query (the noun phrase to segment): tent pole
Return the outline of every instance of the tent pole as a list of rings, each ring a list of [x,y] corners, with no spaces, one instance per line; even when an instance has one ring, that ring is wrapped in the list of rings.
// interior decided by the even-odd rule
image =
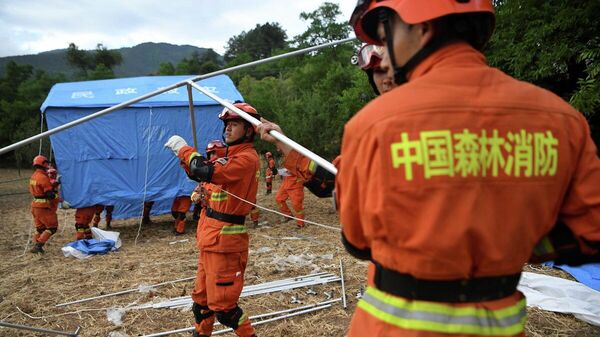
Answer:
[[[192,87],[188,84],[187,86],[189,105],[190,116],[192,132],[194,147],[197,151],[198,150],[197,137],[196,133],[195,116],[194,111],[193,100]]]
[[[319,165],[334,175],[337,174],[337,168],[329,162],[283,134],[272,129],[269,134],[278,140],[291,147],[303,155],[315,161]],[[247,113],[236,107],[232,104],[221,98],[195,83],[189,80],[188,84],[225,107],[230,110],[233,111],[245,120],[255,126],[259,126],[262,122],[251,116]]]
[[[291,52],[235,66],[206,74],[195,76],[190,79],[181,81],[174,84],[132,99],[118,104],[92,114],[70,122],[28,138],[0,149],[0,155],[16,149],[35,141],[62,131],[101,116],[115,111],[157,95],[164,93],[187,84],[190,80],[194,82],[207,78],[231,72],[237,70],[285,58],[286,57],[293,56],[310,52],[339,44],[350,42],[356,39],[355,37],[348,38],[298,50]]]

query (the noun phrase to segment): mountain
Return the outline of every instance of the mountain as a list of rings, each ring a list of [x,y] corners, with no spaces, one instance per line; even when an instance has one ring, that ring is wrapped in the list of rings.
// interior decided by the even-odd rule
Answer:
[[[166,62],[170,62],[175,66],[184,58],[189,58],[193,52],[197,52],[201,55],[209,49],[201,48],[189,45],[175,45],[167,43],[156,43],[148,42],[131,47],[116,49],[123,56],[123,60],[122,64],[114,69],[115,75],[119,77],[143,76],[153,74],[157,72],[161,63]],[[31,64],[34,68],[43,70],[49,73],[62,73],[70,77],[75,74],[76,68],[69,66],[66,60],[66,49],[61,49],[41,53],[34,55],[12,56],[0,58],[0,76],[4,75],[7,62],[13,61],[19,64]]]

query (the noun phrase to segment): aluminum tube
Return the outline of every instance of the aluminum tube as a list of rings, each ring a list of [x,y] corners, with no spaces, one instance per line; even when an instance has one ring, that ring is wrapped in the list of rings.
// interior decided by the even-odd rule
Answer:
[[[319,165],[334,175],[337,174],[337,169],[334,165],[286,136],[285,135],[274,130],[270,130],[269,134],[278,140],[291,147],[303,155],[315,161]],[[232,104],[221,98],[215,95],[209,91],[192,82],[187,82],[192,86],[205,95],[216,101],[222,105],[235,112],[246,121],[256,126],[257,126],[263,123],[242,110],[237,108]]]
[[[80,327],[77,328],[75,332],[69,333],[71,332],[67,332],[45,329],[41,328],[37,328],[23,325],[16,324],[0,321],[0,326],[1,326],[18,329],[25,330],[40,332],[52,334],[57,335],[62,335],[66,336],[77,337],[78,336],[81,329]]]
[[[49,136],[90,120],[101,116],[154,96],[158,95],[184,85],[191,81],[195,82],[207,78],[223,74],[237,70],[281,59],[287,57],[306,53],[320,49],[352,41],[357,38],[352,37],[340,40],[287,53],[270,57],[265,59],[255,61],[205,74],[196,76],[190,79],[181,81],[167,87],[143,95],[89,115],[39,134],[28,138],[0,149],[0,155],[18,148],[33,142],[39,139]]]
[[[304,310],[291,313],[286,315],[278,316],[271,318],[254,322],[252,322],[252,326],[256,326],[283,319],[296,316],[299,315],[312,312],[331,307],[333,305],[329,304]],[[212,335],[218,335],[233,331],[230,327],[227,329],[219,330],[212,333]]]
[[[340,258],[340,270],[341,282],[342,292],[343,306],[345,310],[347,307],[346,296],[345,285],[343,267],[342,261]]]
[[[55,307],[59,307],[68,305],[90,301],[97,299],[113,296],[129,293],[138,291],[140,290],[139,286],[138,288],[135,288],[118,292],[107,294],[102,295],[94,297],[86,298],[70,302],[63,303],[55,305]],[[148,286],[146,287],[149,288],[153,288],[157,286],[173,283],[195,279],[195,277],[187,277],[189,278],[179,279],[177,280],[164,282]]]

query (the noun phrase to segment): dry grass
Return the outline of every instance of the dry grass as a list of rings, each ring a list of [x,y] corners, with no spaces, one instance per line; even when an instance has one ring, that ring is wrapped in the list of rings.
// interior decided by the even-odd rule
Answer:
[[[148,285],[190,277],[195,275],[197,254],[194,237],[194,224],[187,222],[188,235],[174,237],[172,233],[172,218],[168,215],[153,218],[153,223],[142,228],[138,242],[134,244],[138,229],[138,219],[114,220],[114,230],[120,231],[123,245],[120,251],[84,260],[63,257],[60,248],[74,239],[74,211],[59,210],[59,231],[46,246],[47,254],[40,256],[26,252],[32,228],[28,194],[5,195],[27,191],[27,179],[8,183],[0,183],[0,309],[0,321],[64,331],[74,331],[78,325],[82,327],[81,336],[107,336],[112,331],[134,336],[188,327],[193,325],[193,315],[189,310],[153,309],[128,311],[122,316],[123,324],[117,327],[107,320],[107,308],[122,308],[130,305],[162,300],[190,294],[193,287],[192,280],[158,287],[147,293],[136,292],[57,308],[56,304]],[[328,309],[257,327],[258,336],[344,336],[357,300],[355,296],[365,281],[366,264],[353,259],[344,251],[337,232],[310,225],[299,231],[293,223],[280,224],[280,216],[261,212],[261,221],[267,220],[270,225],[250,230],[250,260],[247,267],[246,284],[254,284],[322,271],[339,274],[339,259],[344,263],[348,305],[346,310],[339,303]],[[529,309],[530,317],[527,327],[528,336],[599,336],[600,329],[575,319],[571,316]],[[302,298],[303,304],[325,301],[324,292],[333,290],[337,298],[340,294],[339,282],[313,288],[318,295],[306,295],[306,289],[241,298],[240,306],[251,315],[290,308],[298,305],[290,303],[292,295]],[[319,200],[306,192],[306,219],[338,227],[337,215],[332,211],[330,200]],[[36,333],[12,329],[1,329],[0,336],[42,336]],[[264,196],[264,191],[260,190],[259,205],[275,209],[274,195]],[[0,182],[19,177],[15,170],[0,170]],[[566,277],[566,273],[536,266],[532,271]],[[293,255],[304,257],[305,264],[276,262]],[[168,244],[184,239],[189,241]],[[266,253],[264,247],[272,249]]]

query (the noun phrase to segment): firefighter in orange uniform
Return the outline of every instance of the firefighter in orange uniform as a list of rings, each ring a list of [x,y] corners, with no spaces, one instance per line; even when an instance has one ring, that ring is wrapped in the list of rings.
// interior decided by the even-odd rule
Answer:
[[[112,213],[114,209],[114,206],[110,205],[100,205],[100,204],[95,206],[95,214],[93,220],[93,227],[98,227],[101,217],[101,215],[102,211],[106,210],[105,217],[106,225],[106,229],[111,229]]]
[[[54,200],[56,200],[57,194],[56,188],[51,182],[47,172],[49,168],[49,162],[45,156],[39,155],[33,158],[34,173],[32,175],[29,182],[29,190],[33,198],[31,205],[31,212],[33,216],[36,229],[33,238],[34,245],[30,252],[35,253],[44,253],[43,247],[49,239],[57,230],[58,226],[58,222]]]
[[[251,205],[229,195],[226,191],[255,204],[260,166],[258,155],[253,145],[255,133],[254,127],[234,112],[225,108],[219,117],[224,123],[224,137],[227,144],[227,156],[211,162],[199,154],[179,136],[172,136],[165,146],[171,149],[180,159],[189,177],[200,182],[211,182],[215,188],[212,192],[206,211],[199,224],[199,263],[195,286],[192,295],[194,303],[192,309],[196,320],[194,336],[211,336],[215,317],[224,325],[232,328],[238,336],[247,337],[254,336],[254,330],[247,316],[237,304],[243,286],[245,269],[248,257],[248,234],[245,225],[245,217],[250,213]],[[260,118],[255,109],[248,104],[240,102],[233,104],[239,109],[255,117]]]
[[[289,197],[296,216],[297,226],[300,228],[304,227],[304,209],[303,205],[304,195],[304,178],[294,176],[286,169],[280,169],[279,173],[283,180],[276,195],[276,201],[279,206],[282,213],[288,216],[291,216],[291,210],[287,205],[286,201]],[[284,222],[289,221],[291,218],[284,217]]]
[[[91,230],[90,225],[96,212],[96,206],[89,206],[87,207],[77,208],[75,214],[76,240],[88,239],[92,239],[92,234]]]
[[[172,215],[175,220],[174,229],[174,234],[179,235],[185,234],[185,226],[186,214],[189,209],[191,205],[191,200],[189,196],[185,195],[181,195],[176,197],[173,201],[171,211],[172,211]]]
[[[480,51],[493,31],[494,15],[491,1],[468,1],[373,0],[360,1],[350,20],[358,37],[365,42],[383,45],[386,51],[382,65],[392,70],[397,88],[371,102],[346,124],[336,179],[336,187],[344,245],[353,256],[373,262],[368,278],[369,287],[357,306],[347,336],[523,336],[526,317],[525,299],[516,288],[523,265],[528,261],[552,258],[561,263],[575,264],[600,260],[600,162],[586,119],[560,98],[531,84],[518,81],[487,65]],[[289,150],[289,165],[305,171],[307,159]],[[275,141],[264,134],[277,126],[266,125],[259,129],[265,140]],[[541,259],[533,253],[540,242],[545,243]],[[311,176],[319,176],[315,168]]]
[[[272,193],[272,183],[273,177],[277,174],[277,170],[275,161],[271,152],[266,152],[265,154],[266,164],[267,162],[267,167],[265,171],[266,191],[267,195]]]

